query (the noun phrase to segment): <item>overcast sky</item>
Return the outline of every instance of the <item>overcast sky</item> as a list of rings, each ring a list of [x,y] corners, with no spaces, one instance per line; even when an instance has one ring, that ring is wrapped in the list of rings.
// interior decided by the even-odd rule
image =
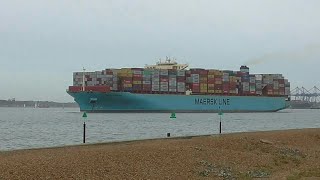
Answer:
[[[252,73],[283,73],[294,86],[304,86],[310,88],[315,85],[320,86],[319,80],[320,58],[320,0],[233,0],[220,1],[210,0],[74,0],[27,0],[1,0],[0,5],[0,99],[16,98],[18,100],[47,100],[63,102],[69,102],[74,100],[64,91],[72,82],[72,72],[81,71],[82,67],[93,71],[107,68],[132,67],[142,67],[146,64],[153,64],[160,58],[168,56],[175,57],[182,63],[189,63],[191,67],[217,68],[222,69],[238,70],[240,65],[249,64]]]

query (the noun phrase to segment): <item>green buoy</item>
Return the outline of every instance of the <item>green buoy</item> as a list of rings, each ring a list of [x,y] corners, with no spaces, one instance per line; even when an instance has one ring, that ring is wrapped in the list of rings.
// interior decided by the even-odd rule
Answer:
[[[87,116],[86,112],[84,112],[82,117],[85,118],[87,118]]]
[[[176,114],[173,112],[172,114],[171,112],[171,117],[169,118],[174,119],[176,118]]]

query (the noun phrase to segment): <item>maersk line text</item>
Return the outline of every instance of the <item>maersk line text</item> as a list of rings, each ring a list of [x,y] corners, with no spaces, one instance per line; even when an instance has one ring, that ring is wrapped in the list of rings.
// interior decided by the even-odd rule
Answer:
[[[195,100],[195,104],[198,105],[213,105],[228,106],[230,105],[230,99],[224,99],[208,98],[196,98]]]

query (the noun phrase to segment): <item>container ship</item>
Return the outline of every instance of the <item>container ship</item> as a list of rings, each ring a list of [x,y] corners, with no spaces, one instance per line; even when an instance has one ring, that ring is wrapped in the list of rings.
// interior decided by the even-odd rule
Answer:
[[[250,74],[248,66],[241,66],[239,71],[196,68],[189,68],[188,64],[179,64],[174,60],[167,58],[163,61],[159,61],[154,65],[147,65],[143,68],[135,68],[105,69],[100,71],[90,72],[73,72],[73,86],[69,86],[67,93],[73,97],[80,107],[80,111],[93,112],[181,112],[191,112],[193,113],[204,112],[275,112],[287,108],[289,105],[290,82],[284,78],[282,74]]]

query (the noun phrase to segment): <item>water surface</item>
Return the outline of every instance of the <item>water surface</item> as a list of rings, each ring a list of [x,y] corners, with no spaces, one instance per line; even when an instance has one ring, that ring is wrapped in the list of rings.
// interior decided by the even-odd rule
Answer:
[[[164,113],[125,113],[119,114],[113,113],[109,114],[105,113],[89,113],[86,119],[87,133],[86,143],[108,142],[141,139],[164,138],[169,131],[172,137],[185,136],[214,134],[218,134],[220,117],[214,113],[194,113],[186,113],[176,114],[177,119],[170,119],[170,114]],[[82,144],[83,130],[83,121],[82,114],[78,108],[68,108],[64,109],[56,108],[41,109],[29,108],[0,108],[0,150],[8,150],[47,147]],[[305,128],[320,128],[320,110],[296,110],[289,109],[273,113],[225,113],[222,117],[222,133],[243,132]]]

